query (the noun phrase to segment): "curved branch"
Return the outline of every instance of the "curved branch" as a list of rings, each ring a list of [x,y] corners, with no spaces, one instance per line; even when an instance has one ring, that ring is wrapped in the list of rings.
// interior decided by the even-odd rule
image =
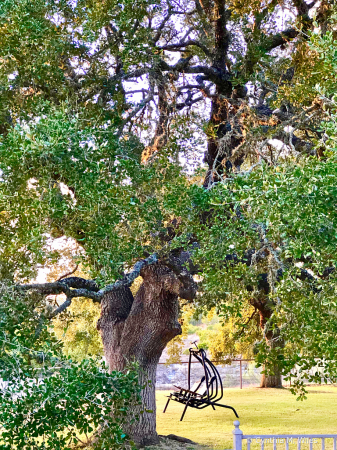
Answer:
[[[153,38],[153,43],[155,44],[160,38],[162,34],[162,32],[166,24],[169,20],[171,17],[173,13],[173,8],[171,7],[169,7],[166,15],[156,30],[155,29],[156,33],[155,36]]]
[[[67,285],[67,280],[62,280],[64,281],[60,281],[49,283],[37,284],[17,285],[16,289],[23,291],[35,290],[39,292],[44,295],[56,294],[56,295],[64,293],[68,298],[83,297],[89,298],[96,302],[101,302],[101,297],[97,291],[83,288],[74,289]],[[78,277],[73,277],[68,280],[71,280]],[[75,285],[70,282],[71,286]],[[83,280],[88,282],[89,280]]]
[[[122,121],[122,123],[119,128],[118,135],[119,137],[122,133],[123,129],[125,125],[129,122],[152,100],[153,100],[153,93],[151,90],[151,93],[139,103],[135,109]]]
[[[96,294],[100,296],[100,298],[107,293],[118,289],[122,287],[130,287],[133,282],[140,274],[141,269],[148,265],[151,265],[159,261],[157,253],[151,255],[147,258],[143,260],[137,262],[134,266],[133,270],[124,276],[123,279],[117,281],[113,284],[108,285],[102,289]]]
[[[186,107],[189,107],[198,102],[202,100],[204,100],[204,96],[200,96],[193,99],[187,99],[185,102],[181,103],[177,103],[176,105],[176,109],[179,110],[180,110]]]
[[[65,285],[70,288],[82,289],[86,289],[90,291],[96,292],[100,291],[98,286],[94,280],[90,280],[78,277],[70,277],[60,281]]]
[[[133,270],[125,275],[122,279],[110,284],[99,290],[94,280],[88,280],[77,277],[71,277],[63,280],[50,283],[19,285],[15,287],[17,290],[24,291],[36,290],[43,295],[60,294],[65,294],[67,298],[65,302],[53,311],[48,317],[48,319],[52,318],[66,309],[70,305],[73,298],[82,297],[89,298],[96,302],[100,303],[102,299],[107,293],[124,288],[130,287],[133,282],[140,274],[141,270],[145,267],[159,262],[159,258],[167,253],[167,248],[165,247],[159,252],[151,255],[145,259],[139,261],[134,265]],[[182,261],[177,258],[167,258],[167,265],[173,272],[177,274],[178,278],[190,293],[196,289],[196,286],[191,275],[183,265]]]
[[[60,281],[65,278],[71,275],[76,272],[78,268],[78,264],[76,264],[75,268],[70,271],[67,273],[59,277],[57,281]]]
[[[73,298],[67,297],[65,302],[64,302],[57,308],[47,316],[47,320],[48,318],[49,320],[55,317],[59,314],[66,310],[66,308],[70,306]]]

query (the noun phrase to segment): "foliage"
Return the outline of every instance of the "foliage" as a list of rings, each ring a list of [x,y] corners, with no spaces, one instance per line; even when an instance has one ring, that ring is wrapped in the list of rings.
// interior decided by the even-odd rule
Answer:
[[[100,314],[100,307],[88,299],[79,298],[81,299],[74,299],[66,314],[62,317],[59,316],[53,320],[53,329],[56,335],[63,343],[63,353],[76,361],[80,361],[87,357],[103,357],[103,348],[100,336],[96,328],[96,324]]]
[[[58,315],[52,320],[51,329],[62,343],[62,350],[63,354],[79,362],[83,359],[90,357],[98,358],[103,356],[103,348],[102,341],[96,326],[98,320],[100,315],[100,306],[88,299],[84,298],[75,299],[67,309],[63,313]],[[60,240],[56,240],[53,245],[58,247],[57,251],[62,257],[57,264],[48,267],[48,272],[46,278],[47,281],[52,281],[70,273],[74,276],[86,278],[86,273],[82,270],[81,266],[77,265],[73,268],[71,264],[76,257],[76,254],[80,254],[81,250],[75,242],[68,240],[61,243]],[[55,295],[55,298],[49,297],[48,301],[57,307],[65,300],[63,295]]]
[[[56,237],[65,234],[76,239],[86,250],[83,263],[90,266],[91,274],[98,276],[103,280],[113,280],[119,273],[125,257],[129,260],[142,253],[151,231],[161,230],[164,217],[161,208],[166,185],[177,173],[177,169],[163,160],[159,174],[156,166],[141,166],[138,159],[127,155],[134,149],[130,140],[118,145],[114,138],[114,129],[92,129],[89,124],[82,130],[82,117],[71,117],[66,107],[62,111],[50,109],[47,117],[28,127],[18,127],[9,133],[0,146],[0,153],[3,159],[7,161],[8,166],[3,168],[3,177],[12,192],[21,192],[19,200],[20,208],[26,208],[32,197],[39,201],[38,206],[34,210],[35,219],[38,223],[35,233],[39,236],[50,230]],[[59,183],[52,180],[56,173],[76,192],[76,203],[70,195],[61,195]],[[161,188],[157,196],[151,193],[146,185],[151,182],[152,189]],[[32,189],[26,184],[38,174],[38,180]],[[52,228],[43,220],[44,217],[50,217]],[[20,176],[17,170],[20,166]]]
[[[233,359],[239,358],[250,359],[254,359],[254,348],[255,342],[261,339],[261,330],[254,314],[254,308],[250,307],[249,313],[250,317],[246,316],[242,318],[242,322],[245,321],[245,326],[239,327],[235,327],[234,321],[230,319],[223,322],[216,314],[215,308],[211,309],[207,316],[206,320],[204,320],[206,327],[202,328],[199,327],[196,331],[200,339],[198,346],[207,350],[212,360],[219,361],[229,362]],[[245,333],[244,337],[241,335]]]
[[[199,308],[206,309],[216,306],[227,320],[233,321],[236,327],[242,326],[250,308],[249,300],[259,294],[259,282],[263,282],[262,274],[267,273],[270,289],[269,296],[275,303],[276,307],[269,324],[271,328],[275,326],[281,327],[281,333],[289,345],[286,349],[279,348],[272,351],[270,359],[281,358],[285,374],[301,364],[302,379],[306,373],[306,369],[327,358],[333,360],[335,352],[335,326],[334,322],[336,301],[335,276],[324,277],[324,270],[335,265],[336,231],[337,218],[335,205],[336,191],[336,155],[334,151],[319,162],[314,158],[301,162],[293,163],[288,161],[275,167],[269,167],[263,164],[251,173],[215,187],[209,192],[192,189],[193,200],[201,209],[212,211],[212,224],[194,229],[200,244],[198,251],[198,262],[203,268],[202,288],[204,293],[199,303]],[[244,263],[246,248],[258,249],[256,257],[261,259],[259,265],[248,265]],[[258,362],[268,362],[267,354],[271,351],[265,341],[260,341]],[[327,378],[336,376],[333,361],[325,364]],[[227,205],[233,205],[226,215],[222,212]],[[225,264],[222,255],[232,255]],[[245,214],[241,216],[236,215],[237,207]],[[303,278],[303,271],[310,271],[308,278]],[[233,265],[233,259],[244,261]],[[277,248],[271,246],[270,242],[277,243]]]
[[[319,33],[319,23],[314,23],[316,29],[308,32],[308,41],[303,40],[297,47],[288,65],[296,65],[296,71],[293,79],[289,82],[282,85],[279,90],[279,97],[287,99],[292,104],[302,107],[309,106],[317,98],[317,94],[323,95],[323,99],[329,97],[335,93],[336,89],[336,32],[334,29],[336,22],[336,13],[334,8],[330,13],[329,21],[332,27],[324,33]]]
[[[59,2],[39,0],[33,6],[26,1],[15,2],[8,0],[0,6],[1,59],[0,78],[3,91],[1,110],[5,118],[10,113],[10,123],[3,119],[5,129],[0,144],[2,182],[0,189],[2,238],[3,264],[13,261],[8,271],[19,270],[34,271],[34,265],[55,260],[45,247],[46,235],[74,237],[85,249],[84,263],[92,277],[98,277],[102,282],[112,281],[119,276],[124,265],[132,262],[146,251],[158,249],[158,239],[148,239],[163,230],[165,221],[170,219],[163,209],[164,187],[179,176],[180,168],[171,163],[165,155],[152,166],[144,166],[139,162],[144,145],[134,131],[120,134],[122,114],[132,106],[132,102],[126,103],[120,96],[118,85],[107,85],[103,102],[95,100],[100,85],[108,83],[109,72],[106,61],[93,58],[92,49],[101,38],[102,22],[113,16],[115,24],[121,27],[125,40],[130,39],[120,56],[126,67],[146,64],[155,57],[144,50],[148,45],[145,38],[146,28],[143,24],[134,34],[129,25],[132,21],[140,22],[148,7],[156,6],[156,2],[126,2],[122,9],[115,1],[106,2],[100,7],[84,1],[73,7],[66,1]],[[76,62],[90,65],[90,73],[77,86],[72,82],[76,72]],[[65,194],[60,188],[60,182],[70,188]],[[29,263],[22,258],[28,254],[33,258]],[[35,86],[30,90],[25,88],[26,84]],[[69,27],[73,27],[74,33],[69,33]],[[104,55],[113,49],[106,48]],[[186,181],[181,177],[182,187]]]
[[[0,448],[4,450],[15,448],[26,449],[69,449],[85,440],[92,441],[93,448],[105,448],[118,449],[125,448],[130,443],[123,431],[123,424],[127,418],[127,412],[130,406],[136,403],[139,390],[136,369],[131,367],[126,373],[116,372],[109,374],[105,366],[92,359],[84,359],[78,363],[63,357],[61,344],[45,326],[38,336],[39,316],[34,308],[38,299],[22,295],[2,283],[0,297],[0,337],[1,341],[0,368],[0,376],[6,384],[0,392]],[[98,427],[100,431],[99,436],[94,435]]]
[[[292,2],[288,33],[280,33],[277,17],[290,5],[282,1],[231,3],[223,16],[219,7],[226,2],[206,2],[201,11],[186,1],[177,1],[174,9],[170,2],[153,0],[53,1],[4,0],[0,7],[0,84],[1,88],[0,189],[0,266],[2,279],[25,281],[35,276],[40,265],[60,262],[61,256],[47,247],[47,238],[63,236],[76,240],[84,249],[79,258],[84,272],[102,286],[119,278],[134,262],[166,246],[172,251],[176,248],[193,249],[193,257],[200,275],[200,294],[195,303],[198,314],[216,308],[227,325],[214,338],[217,352],[225,338],[233,341],[230,347],[237,351],[236,337],[250,343],[256,338],[257,312],[247,328],[247,322],[257,304],[266,307],[271,314],[262,325],[257,360],[271,369],[277,361],[284,373],[306,371],[319,360],[326,369],[325,378],[336,376],[333,318],[336,312],[335,276],[330,268],[336,267],[336,125],[335,118],[336,52],[332,6],[315,21],[298,6],[310,8],[306,2]],[[213,168],[220,154],[218,181],[201,187],[201,176],[206,168],[200,161],[188,168],[190,158],[200,159],[202,141],[208,140],[208,150],[216,143],[217,155],[205,170]],[[265,339],[269,330],[279,333],[285,344],[273,347]],[[227,110],[226,119],[206,118],[210,110]],[[276,138],[283,144],[283,151],[275,152],[270,142]],[[261,94],[246,96],[247,85]],[[175,357],[180,344],[178,338],[171,347]],[[171,50],[180,53],[180,59],[173,59]],[[223,23],[215,26],[221,15]],[[188,45],[180,47],[186,37]],[[280,111],[271,110],[277,104]],[[321,2],[321,9],[329,3]]]
[[[166,362],[168,364],[179,363],[184,352],[184,339],[192,340],[190,334],[196,334],[199,338],[198,347],[207,350],[208,354],[212,360],[229,362],[237,357],[252,359],[254,358],[254,350],[255,342],[261,339],[261,332],[254,313],[254,308],[250,307],[247,312],[246,317],[242,317],[246,323],[241,327],[235,326],[234,320],[222,321],[214,307],[204,316],[197,321],[199,325],[193,325],[196,309],[190,305],[183,308],[182,316],[181,320],[182,324],[182,334],[173,339],[167,346],[168,358]]]
[[[337,129],[336,125],[335,72],[336,48],[333,31],[329,31],[321,36],[313,33],[308,44],[318,59],[310,58],[310,70],[305,69],[306,79],[310,80],[310,93],[301,91],[309,106],[314,98],[323,103],[325,111],[320,127],[321,138],[316,140],[316,148],[321,156],[283,157],[273,164],[260,161],[255,168],[218,184],[208,191],[196,186],[190,186],[189,193],[194,210],[186,218],[187,228],[196,235],[199,246],[195,259],[203,274],[200,289],[202,293],[197,304],[198,312],[206,311],[216,307],[227,322],[239,330],[243,327],[252,304],[264,295],[273,311],[263,333],[264,337],[269,330],[279,330],[281,344],[272,349],[268,342],[260,337],[256,346],[258,366],[264,364],[267,371],[272,373],[276,365],[281,368],[282,373],[292,377],[293,390],[301,392],[301,398],[305,398],[304,386],[307,380],[316,382],[337,380],[337,374],[335,362],[336,348],[335,342],[336,290],[335,259],[337,217],[335,208],[336,190],[336,143]],[[208,330],[202,339],[207,346],[217,332]],[[251,255],[247,254],[247,249],[254,249],[254,265],[250,261]],[[296,89],[301,90],[302,84],[295,78]],[[253,335],[250,330],[249,335],[242,334],[243,341]],[[207,218],[200,226],[200,215]],[[306,105],[302,97],[299,104]]]

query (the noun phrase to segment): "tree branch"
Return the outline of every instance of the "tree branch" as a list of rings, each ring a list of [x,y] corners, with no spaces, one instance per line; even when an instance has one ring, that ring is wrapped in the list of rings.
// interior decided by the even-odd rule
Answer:
[[[190,66],[189,64],[191,57],[186,58],[181,58],[178,62],[173,65],[170,65],[163,60],[160,60],[158,69],[165,71],[172,72],[178,71],[177,72],[193,74],[199,74],[201,73],[205,75],[204,80],[207,79],[216,83],[217,82],[229,79],[229,72],[222,73],[220,70],[213,67],[202,65]]]
[[[320,0],[313,0],[312,2],[308,4],[308,8],[309,10],[313,8],[318,2]]]
[[[198,41],[193,39],[189,39],[188,41],[182,42],[182,41],[178,43],[168,44],[158,47],[158,49],[163,50],[171,51],[177,49],[181,49],[190,46],[196,46],[200,48],[204,52],[206,56],[211,57],[212,57],[212,55],[208,48],[204,45]]]
[[[65,278],[71,275],[76,272],[77,268],[78,270],[78,265],[77,263],[74,269],[73,269],[69,272],[59,277],[57,281],[60,281]]]
[[[78,277],[70,277],[60,281],[64,284],[70,288],[84,289],[88,289],[90,291],[96,292],[100,291],[98,286],[94,280],[90,280]]]
[[[101,302],[101,297],[98,292],[84,288],[74,289],[67,285],[67,280],[50,283],[37,284],[17,285],[16,289],[23,291],[36,290],[43,295],[60,294],[64,293],[68,297],[66,298],[84,297],[92,299],[95,302]],[[89,280],[83,280],[86,281],[91,281]]]
[[[143,260],[137,262],[134,266],[133,270],[124,276],[123,279],[117,281],[113,284],[108,285],[99,291],[98,294],[101,298],[107,293],[118,289],[122,287],[130,287],[133,282],[140,274],[141,269],[148,265],[150,265],[159,262],[158,254],[154,253],[147,258]]]
[[[176,109],[179,110],[183,109],[185,107],[189,107],[198,102],[204,99],[204,96],[200,96],[194,99],[187,99],[185,102],[181,103],[177,103],[176,105]]]
[[[147,97],[143,99],[131,113],[124,119],[122,123],[119,127],[118,136],[120,136],[122,134],[124,126],[129,122],[152,100],[153,100],[153,92],[151,92]]]
[[[55,317],[59,314],[66,310],[66,308],[70,306],[73,298],[67,297],[65,302],[64,302],[57,308],[47,316],[47,320],[48,318],[49,320]]]
[[[101,302],[103,296],[110,292],[115,291],[124,287],[130,287],[134,280],[139,276],[142,269],[147,266],[160,262],[160,258],[167,254],[167,248],[165,245],[159,252],[151,255],[145,259],[138,261],[134,266],[132,271],[125,275],[122,279],[99,290],[94,280],[88,280],[77,277],[71,277],[63,280],[50,283],[18,285],[15,288],[20,291],[26,291],[35,290],[43,295],[60,294],[65,294],[67,298],[65,302],[53,311],[47,318],[50,319],[62,312],[70,305],[73,298],[80,297],[90,298],[95,302]],[[169,258],[162,262],[169,267],[178,277],[178,279],[182,282],[189,297],[196,293],[196,286],[191,275],[183,265],[182,261],[178,258]]]
[[[244,324],[242,324],[242,328],[241,331],[236,334],[237,339],[238,338],[242,336],[245,331],[246,328],[249,324],[255,315],[258,310],[259,309],[255,306],[254,305],[254,310],[250,317],[248,319],[246,323]]]
[[[163,30],[166,24],[171,17],[173,13],[173,8],[170,6],[169,6],[167,14],[164,18],[163,20],[156,30],[156,33],[153,39],[153,43],[155,44],[160,38]]]
[[[297,11],[298,15],[305,19],[305,20],[310,19],[308,15],[309,9],[309,5],[303,0],[293,0],[293,4],[295,7]]]
[[[263,44],[263,48],[267,53],[275,48],[285,44],[289,42],[289,40],[291,40],[297,37],[299,33],[299,31],[294,28],[290,28],[288,29],[283,31],[272,36],[270,36],[266,41],[264,46]]]
[[[260,28],[262,21],[264,20],[271,10],[271,9],[276,7],[279,3],[279,1],[277,0],[272,0],[271,3],[260,12],[256,13],[255,18],[255,27]]]

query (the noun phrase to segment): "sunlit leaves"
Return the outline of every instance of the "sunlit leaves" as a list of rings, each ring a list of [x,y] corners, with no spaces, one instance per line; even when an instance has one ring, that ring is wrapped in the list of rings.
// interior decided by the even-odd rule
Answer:
[[[68,450],[81,441],[90,441],[97,429],[101,426],[101,434],[94,439],[93,448],[125,449],[129,441],[123,430],[123,424],[127,417],[128,408],[138,402],[137,396],[139,392],[136,368],[130,367],[125,373],[117,372],[108,373],[107,368],[96,359],[85,359],[77,363],[63,356],[61,345],[45,325],[41,328],[41,312],[43,315],[44,300],[36,295],[21,296],[16,290],[2,283],[0,289],[0,378],[8,384],[0,390],[0,446],[1,450],[8,450],[14,447],[26,450],[37,448],[55,450]]]
[[[95,128],[79,113],[72,115],[69,105],[65,104],[60,108],[49,107],[49,114],[27,124],[18,125],[0,143],[1,166],[4,182],[1,188],[11,196],[11,204],[2,209],[17,218],[18,208],[25,208],[25,215],[31,210],[31,223],[35,224],[40,235],[47,234],[72,237],[85,249],[85,262],[93,276],[98,276],[105,281],[117,278],[125,265],[142,256],[144,247],[149,251],[155,251],[160,243],[155,233],[163,230],[165,224],[176,211],[174,205],[180,204],[180,210],[184,210],[189,200],[184,191],[186,183],[185,176],[179,179],[180,167],[172,164],[165,155],[152,165],[141,165],[140,154],[143,147],[135,135],[120,139],[116,138],[116,128],[111,124],[97,118]],[[25,235],[33,232],[30,223],[21,231],[21,215],[16,230]]]

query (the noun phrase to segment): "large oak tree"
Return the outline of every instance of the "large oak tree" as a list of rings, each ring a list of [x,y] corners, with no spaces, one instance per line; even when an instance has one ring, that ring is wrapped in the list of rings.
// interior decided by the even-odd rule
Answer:
[[[282,377],[303,360],[305,369],[312,367],[316,358],[326,358],[328,345],[333,354],[330,334],[325,339],[314,339],[315,329],[309,319],[311,307],[316,307],[316,323],[333,325],[321,299],[332,305],[336,237],[334,231],[335,159],[325,155],[320,122],[326,117],[323,100],[314,101],[318,93],[311,79],[306,83],[305,71],[323,58],[307,43],[315,27],[318,36],[332,36],[332,5],[327,1],[281,0],[261,2],[213,1],[90,0],[28,1],[5,0],[0,6],[1,166],[1,238],[0,269],[2,279],[10,278],[26,290],[36,290],[45,295],[65,293],[65,302],[41,315],[41,324],[63,312],[75,297],[86,297],[101,303],[101,317],[97,325],[103,340],[105,356],[111,370],[123,370],[130,361],[138,361],[144,408],[155,412],[155,368],[166,344],[180,333],[179,300],[195,301],[199,309],[216,307],[237,321],[241,338],[249,328],[241,318],[245,315],[260,317],[259,363],[265,363],[269,374],[263,381],[263,386],[280,387]],[[46,285],[24,284],[35,275],[39,265],[58,260],[55,252],[48,251],[48,239],[63,236],[74,239],[84,250],[79,257],[91,280],[71,276]],[[157,441],[155,413],[146,411],[137,422],[130,421],[129,432],[140,445]],[[310,342],[306,348],[297,338],[304,321]],[[130,285],[139,274],[144,281],[134,298]],[[192,275],[198,275],[199,295]]]

